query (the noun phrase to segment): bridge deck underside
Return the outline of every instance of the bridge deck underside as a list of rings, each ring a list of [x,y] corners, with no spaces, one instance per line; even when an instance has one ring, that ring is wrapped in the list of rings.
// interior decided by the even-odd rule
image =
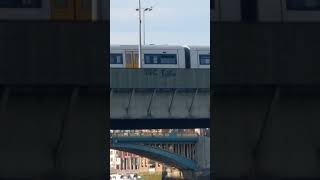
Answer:
[[[210,126],[210,89],[110,89],[110,116],[112,121],[111,126],[112,129],[135,128],[137,129],[142,128],[198,128],[205,128]]]
[[[111,119],[144,119],[148,118],[157,119],[179,119],[184,118],[188,119],[201,118],[209,118],[210,114],[210,89],[172,89],[168,90],[154,89],[111,89],[110,98],[110,113]]]

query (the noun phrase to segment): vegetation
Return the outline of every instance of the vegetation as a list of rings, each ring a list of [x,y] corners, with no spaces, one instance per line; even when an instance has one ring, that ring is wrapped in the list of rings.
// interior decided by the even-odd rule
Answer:
[[[145,172],[147,173],[139,173],[139,174],[143,179],[144,180],[162,180],[162,174],[160,173],[151,173]]]

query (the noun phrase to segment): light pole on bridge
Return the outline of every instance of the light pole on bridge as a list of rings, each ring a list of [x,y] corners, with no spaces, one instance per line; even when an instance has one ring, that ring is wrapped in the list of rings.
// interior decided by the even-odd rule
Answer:
[[[150,8],[142,8],[143,10],[143,36],[144,46],[145,44],[145,38],[146,40],[145,35],[145,20],[146,22],[145,17],[145,12],[148,11],[152,11],[153,9],[152,5]],[[139,9],[136,9],[136,11],[139,11]]]
[[[138,64],[138,68],[141,68],[142,63],[141,58],[142,53],[141,46],[141,0],[139,0],[139,9],[138,7],[139,13],[139,55]]]

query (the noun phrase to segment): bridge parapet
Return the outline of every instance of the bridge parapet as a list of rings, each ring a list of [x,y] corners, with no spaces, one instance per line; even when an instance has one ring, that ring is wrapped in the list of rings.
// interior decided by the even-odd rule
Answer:
[[[210,70],[206,69],[110,69],[110,88],[113,89],[157,89],[203,89],[210,89]]]

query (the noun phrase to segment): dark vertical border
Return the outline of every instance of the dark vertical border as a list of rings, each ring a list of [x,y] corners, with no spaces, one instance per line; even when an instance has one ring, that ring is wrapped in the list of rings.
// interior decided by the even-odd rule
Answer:
[[[104,57],[107,57],[105,63],[106,63],[107,75],[107,80],[106,78],[107,86],[108,90],[105,92],[109,93],[107,95],[107,109],[106,118],[107,122],[106,135],[107,146],[106,153],[107,156],[106,161],[107,162],[106,167],[106,171],[107,171],[106,175],[107,175],[106,179],[109,179],[110,177],[110,130],[111,124],[110,126],[111,121],[110,116],[110,61],[110,56],[109,58],[110,52],[110,11],[110,2],[111,0],[108,1],[108,8],[107,8],[109,11],[105,14],[107,14],[107,22],[106,20],[108,32],[105,33],[108,33],[107,37],[106,48],[106,52],[105,50],[106,56]]]
[[[213,150],[214,139],[215,137],[213,135],[214,128],[213,127],[213,109],[212,105],[213,99],[213,93],[214,93],[213,89],[213,85],[212,80],[213,82],[213,76],[215,60],[215,53],[214,48],[215,50],[214,38],[214,34],[215,36],[213,29],[214,29],[213,22],[213,15],[214,15],[213,11],[215,8],[215,6],[216,0],[211,0],[210,3],[210,52],[212,61],[210,64],[210,107],[210,179],[213,179],[214,177],[214,160],[213,155],[214,151]]]

